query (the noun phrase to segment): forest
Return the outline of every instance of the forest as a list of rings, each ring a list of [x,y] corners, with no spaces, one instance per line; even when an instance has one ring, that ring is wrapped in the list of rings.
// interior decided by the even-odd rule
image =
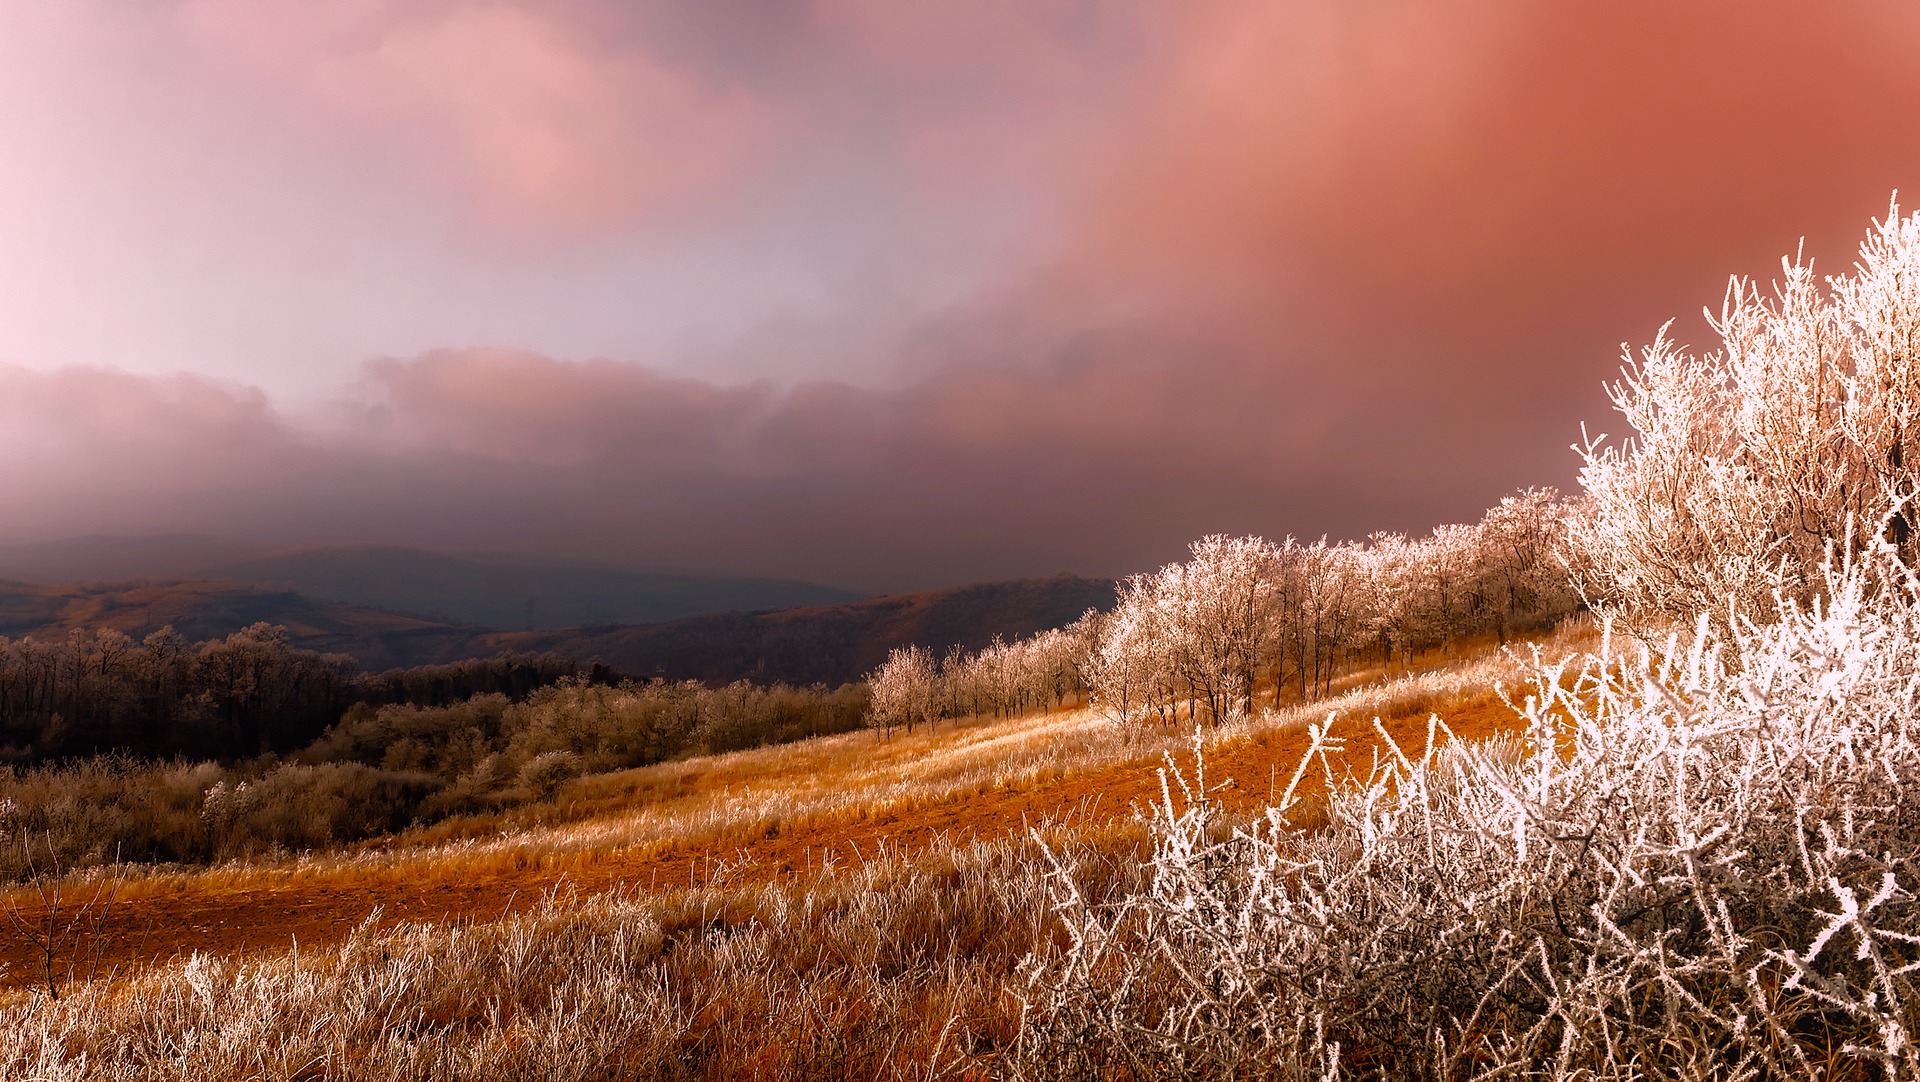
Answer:
[[[0,861],[9,876],[30,874],[32,845],[67,868],[115,863],[207,863],[260,852],[323,849],[465,814],[489,813],[550,798],[572,776],[858,729],[866,714],[866,688],[642,681],[546,655],[512,656],[367,674],[356,672],[346,658],[295,648],[279,628],[258,624],[222,639],[190,645],[167,629],[135,642],[114,631],[71,634],[61,643],[0,639],[0,737],[8,763],[0,764],[0,825],[16,842]]]
[[[369,674],[359,673],[348,658],[295,647],[282,627],[257,624],[220,639],[191,643],[168,627],[135,641],[117,630],[73,631],[59,641],[0,638],[0,756],[20,765],[116,751],[147,757],[191,756],[233,758],[288,752],[311,741],[355,704],[441,706],[478,694],[503,694],[517,699],[563,678],[579,676],[603,682],[615,679],[610,672],[548,656],[514,656]]]

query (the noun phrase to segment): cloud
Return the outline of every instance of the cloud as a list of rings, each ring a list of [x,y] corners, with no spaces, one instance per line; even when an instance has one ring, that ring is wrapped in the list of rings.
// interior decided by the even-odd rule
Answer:
[[[674,213],[732,186],[755,163],[776,121],[777,107],[721,74],[676,64],[632,38],[598,35],[590,6],[565,4],[428,2],[394,5],[193,0],[183,9],[188,24],[204,39],[310,98],[390,135],[389,147],[425,170],[441,170],[482,216],[504,226],[525,225],[570,231]]]
[[[660,471],[726,473],[740,470],[742,445],[772,409],[773,392],[767,384],[725,387],[608,361],[566,363],[524,350],[438,350],[412,360],[387,359],[372,363],[366,371],[378,397],[370,416],[377,419],[381,447],[404,454],[440,453],[559,468],[581,467],[616,458],[631,467]]]
[[[1425,3],[961,4],[913,8],[851,0],[788,4],[417,3],[264,6],[193,0],[202,39],[296,95],[379,131],[494,217],[581,238],[634,222],[736,213],[742,267],[775,250],[801,268],[856,235],[876,245],[873,273],[820,280],[816,308],[743,320],[734,372],[780,372],[802,335],[810,357],[893,351],[887,380],[707,378],[676,357],[567,360],[564,348],[445,348],[371,362],[333,413],[295,414],[258,389],[94,370],[0,371],[9,453],[0,478],[19,535],[172,529],[568,552],[648,563],[781,573],[884,589],[1068,569],[1109,574],[1144,568],[1209,530],[1348,536],[1470,517],[1513,487],[1572,481],[1579,421],[1610,428],[1600,385],[1617,365],[1616,342],[1645,340],[1670,316],[1698,341],[1697,306],[1717,299],[1729,272],[1766,272],[1804,234],[1813,255],[1844,264],[1868,217],[1920,172],[1920,143],[1898,137],[1920,106],[1920,74],[1904,56],[1916,19],[1894,5]],[[983,262],[895,239],[917,220],[971,233],[995,198],[1031,227]],[[897,336],[856,325],[890,287],[916,315]],[[806,226],[759,237],[771,207],[805,208]]]
[[[157,380],[104,369],[71,368],[45,372],[0,365],[0,489],[8,506],[7,523],[14,536],[61,536],[74,527],[115,528],[233,509],[264,486],[301,484],[301,436],[286,425],[258,390],[224,387],[189,376]]]
[[[1261,388],[1233,382],[1192,383],[1167,356],[1145,347],[1130,361],[1064,359],[1044,370],[958,365],[891,392],[835,384],[718,386],[606,361],[572,362],[506,350],[445,351],[369,364],[356,401],[328,416],[294,417],[279,411],[256,390],[98,370],[0,371],[0,389],[10,406],[6,491],[13,537],[190,530],[298,540],[369,539],[465,548],[509,546],[662,564],[773,571],[879,588],[1058,570],[1125,571],[1146,551],[1173,550],[1197,529],[1249,523],[1244,510],[1220,512],[1228,493],[1286,494],[1286,429],[1257,423],[1274,405]],[[1320,470],[1297,488],[1301,500],[1328,479]]]
[[[1673,5],[1632,0],[1603,6],[1502,3],[1198,5],[1158,100],[1092,170],[1090,210],[1077,229],[1073,269],[1103,291],[1115,277],[1145,279],[1177,305],[1304,310],[1344,332],[1358,324],[1395,332],[1417,323],[1547,322],[1567,316],[1566,306],[1696,305],[1678,285],[1718,285],[1734,267],[1763,270],[1801,234],[1847,258],[1866,221],[1920,166],[1920,151],[1889,134],[1920,98],[1920,75],[1892,43],[1911,40],[1916,17],[1891,5],[1854,5],[1820,12],[1782,3]]]

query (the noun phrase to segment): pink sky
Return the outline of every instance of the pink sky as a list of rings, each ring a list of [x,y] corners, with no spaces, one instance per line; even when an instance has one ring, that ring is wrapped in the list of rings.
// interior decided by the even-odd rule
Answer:
[[[1669,316],[1696,342],[1730,272],[1766,275],[1797,245],[1837,269],[1895,189],[1920,190],[1920,20],[1902,3],[1136,2],[436,0],[185,0],[152,4],[37,2],[0,6],[0,500],[0,542],[181,531],[294,541],[371,541],[595,556],[641,565],[784,574],[879,590],[1064,570],[1111,574],[1150,567],[1210,530],[1349,536],[1469,517],[1513,487],[1571,482],[1579,421],[1614,430],[1601,390],[1624,341],[1645,342]]]

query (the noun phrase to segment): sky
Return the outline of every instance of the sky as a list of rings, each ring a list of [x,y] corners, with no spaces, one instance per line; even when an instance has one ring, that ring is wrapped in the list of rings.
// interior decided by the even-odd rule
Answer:
[[[1575,483],[1580,425],[1618,434],[1602,385],[1666,321],[1700,347],[1732,273],[1768,280],[1797,249],[1837,273],[1896,192],[1920,189],[1920,12],[1902,1],[1551,4],[1528,0],[921,0],[18,0],[0,15],[0,543],[188,532],[293,544],[360,542],[594,558],[641,567],[790,576],[878,592],[1059,572],[1118,574],[1155,567],[1211,531],[1344,538],[1470,519],[1514,488]]]

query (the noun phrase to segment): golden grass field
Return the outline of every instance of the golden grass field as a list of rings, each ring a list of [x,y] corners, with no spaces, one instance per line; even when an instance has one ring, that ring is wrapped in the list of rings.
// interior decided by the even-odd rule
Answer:
[[[144,1003],[175,1002],[213,969],[254,990],[259,1039],[285,1039],[301,1009],[284,1000],[307,966],[364,979],[368,955],[420,958],[443,986],[453,940],[499,942],[535,934],[566,937],[612,922],[630,936],[636,918],[662,936],[650,966],[665,966],[674,932],[707,934],[701,950],[724,950],[736,931],[792,920],[793,907],[915,903],[940,911],[972,885],[1022,916],[961,943],[957,929],[978,917],[920,915],[914,933],[927,959],[949,954],[947,978],[916,977],[924,1002],[895,1004],[892,1031],[910,1017],[923,1029],[879,1049],[847,1004],[815,1007],[840,1019],[840,1045],[823,1077],[908,1076],[946,1055],[978,1065],[1014,1027],[1019,1006],[1010,992],[1021,955],[1043,947],[1049,935],[1038,904],[1035,837],[1125,869],[1146,839],[1133,810],[1161,793],[1156,766],[1192,763],[1191,731],[1119,727],[1084,707],[1025,717],[969,720],[884,738],[862,732],[576,779],[551,804],[501,817],[450,821],[350,849],[184,871],[118,869],[107,918],[76,941],[65,964],[83,963],[57,1003],[32,988],[46,968],[18,934],[6,939],[0,1075],[35,1064],[42,1077],[113,1077],[74,1067],[75,1061],[129,1063],[90,1046],[91,1036],[130,1028],[159,1044],[156,1077],[195,1062],[199,1078],[277,1076],[161,1039]],[[1353,674],[1329,698],[1202,731],[1208,781],[1229,809],[1253,813],[1284,787],[1307,747],[1306,723],[1334,717],[1347,764],[1363,775],[1378,749],[1375,716],[1400,745],[1420,747],[1435,713],[1457,739],[1476,739],[1512,729],[1518,721],[1498,687],[1518,675],[1519,659],[1490,649],[1409,675]],[[645,1077],[670,1062],[705,1063],[686,1077],[797,1077],[795,1063],[813,1063],[791,1034],[762,1034],[784,1053],[753,1042],[732,1001],[707,1020],[730,1035],[726,1053],[700,1038],[703,1012],[679,1000],[679,1045],[651,1031],[646,1071],[604,1077]],[[404,1047],[471,1051],[510,1035],[516,1024],[478,975],[457,1003],[420,1008]],[[796,970],[794,996],[882,997],[892,978],[852,971],[835,955],[826,975]],[[364,1036],[347,1043],[360,1051],[306,1077],[357,1077],[398,1052]],[[40,896],[17,890],[4,903],[29,926],[46,918]],[[28,1059],[26,1026],[64,1034],[59,1055],[43,1045]],[[418,1077],[464,1077],[446,1060]],[[765,1071],[737,1059],[749,1047],[764,1053]],[[991,951],[982,945],[998,934],[1014,937]],[[850,927],[836,934],[857,945],[863,934]],[[578,979],[561,973],[551,995]],[[1546,648],[1570,649],[1566,632]],[[92,888],[73,882],[70,899]]]

